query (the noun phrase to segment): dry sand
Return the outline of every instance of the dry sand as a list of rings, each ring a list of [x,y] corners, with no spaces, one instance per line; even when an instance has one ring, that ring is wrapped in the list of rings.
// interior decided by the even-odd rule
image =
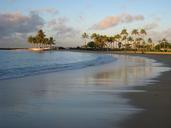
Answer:
[[[140,90],[145,90],[145,92],[140,92],[136,93],[130,92],[132,93],[128,93],[124,96],[130,99],[130,104],[131,104],[139,108],[145,109],[142,112],[134,115],[122,122],[120,126],[123,128],[171,128],[171,71],[166,71],[168,72],[164,72],[159,76],[153,80],[157,81],[150,84],[148,86],[138,87],[134,88]],[[143,56],[154,59],[165,64],[166,66],[171,67],[171,55],[140,55],[138,56]]]

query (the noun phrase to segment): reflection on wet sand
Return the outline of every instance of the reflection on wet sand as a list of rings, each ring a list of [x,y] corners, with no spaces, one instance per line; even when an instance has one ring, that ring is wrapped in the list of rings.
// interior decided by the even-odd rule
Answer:
[[[115,57],[119,57],[119,58],[115,64],[108,65],[108,67],[106,67],[100,70],[100,71],[93,75],[93,77],[89,79],[89,82],[93,82],[97,84],[98,85],[109,85],[115,87],[124,87],[129,85],[131,86],[141,84],[137,82],[139,82],[143,80],[148,79],[152,77],[157,74],[158,71],[156,70],[160,70],[154,62],[153,64],[153,60],[143,58],[120,55],[121,56],[113,56]]]
[[[0,86],[0,127],[5,128],[15,127],[18,128],[36,128],[38,127],[45,128],[49,127],[54,128],[58,127],[61,128],[68,128],[72,127],[79,128],[77,127],[86,128],[117,128],[117,122],[123,119],[128,117],[132,114],[140,110],[134,107],[127,104],[127,100],[120,97],[121,92],[130,91],[130,90],[125,89],[122,91],[124,87],[142,84],[148,79],[153,77],[159,73],[164,69],[153,62],[153,60],[138,57],[134,57],[119,55],[113,55],[118,60],[112,63],[99,66],[96,66],[78,70],[60,72],[56,73],[52,73],[44,75],[22,78],[13,80],[1,81]]]

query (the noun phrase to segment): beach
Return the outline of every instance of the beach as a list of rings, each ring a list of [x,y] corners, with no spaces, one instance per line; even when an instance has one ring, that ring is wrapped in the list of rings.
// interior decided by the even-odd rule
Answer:
[[[0,128],[171,128],[171,26],[171,15],[170,11],[171,0],[103,0],[79,0],[75,1],[67,0],[1,0],[0,9]]]
[[[170,64],[170,56],[151,55],[120,55],[110,54],[106,56],[102,53],[94,54],[96,53],[84,53],[62,52],[62,57],[60,52],[33,53],[22,52],[22,54],[18,50],[18,53],[14,52],[12,54],[17,54],[17,60],[18,62],[19,54],[24,56],[24,60],[31,57],[36,56],[34,59],[42,57],[38,62],[47,66],[42,66],[30,69],[34,75],[30,75],[27,68],[23,71],[23,64],[21,72],[17,67],[17,71],[23,73],[14,77],[15,74],[11,75],[6,72],[6,79],[0,81],[0,127],[5,128],[35,128],[39,127],[43,128],[52,127],[67,128],[71,127],[80,128],[104,128],[141,127],[152,127],[156,125],[156,121],[162,124],[155,127],[165,126],[169,126],[170,109],[169,78],[169,73],[167,68]],[[55,57],[59,55],[59,59],[66,57],[65,59],[69,59],[69,66],[68,64],[63,67],[60,65],[56,66],[61,70],[55,68],[55,73],[50,69],[54,69],[54,65],[46,62],[47,58],[54,62]],[[78,61],[76,65],[71,64],[76,61]],[[42,68],[47,72],[41,72]],[[161,62],[167,64],[162,66]],[[115,59],[111,62],[111,57]],[[86,59],[91,57],[92,60]],[[35,66],[31,63],[32,67]],[[72,55],[73,57],[69,56],[67,55]],[[20,63],[22,63],[21,58]],[[64,64],[60,62],[59,64]]]
[[[128,93],[124,96],[132,100],[129,103],[140,108],[144,109],[144,111],[140,113],[134,115],[121,123],[121,127],[126,128],[170,128],[171,126],[171,121],[170,123],[171,115],[171,109],[170,111],[171,105],[171,101],[170,103],[171,97],[171,80],[170,75],[171,77],[171,71],[166,71],[156,78],[153,79],[155,82],[150,83],[145,86],[140,87],[136,87],[134,88],[140,90],[144,90],[144,91],[136,93]],[[143,56],[157,60],[158,62],[162,62],[165,66],[170,67],[171,67],[171,56],[169,55],[140,55],[138,56]]]

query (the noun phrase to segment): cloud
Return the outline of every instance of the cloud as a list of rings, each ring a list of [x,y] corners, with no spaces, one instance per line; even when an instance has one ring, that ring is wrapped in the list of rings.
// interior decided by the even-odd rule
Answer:
[[[151,30],[155,29],[160,26],[158,22],[151,22],[153,23],[149,23],[145,25],[144,26],[143,28],[147,30]]]
[[[28,35],[32,35],[33,32],[35,32],[39,29],[43,29],[49,30],[50,34],[54,36],[59,43],[59,41],[64,42],[68,42],[63,44],[65,44],[69,43],[73,41],[76,41],[78,36],[80,36],[78,30],[74,28],[69,25],[68,19],[64,18],[60,18],[54,19],[48,22],[43,19],[42,16],[39,15],[40,13],[32,11],[27,15],[25,15],[20,12],[16,12],[0,13],[0,47],[27,47],[30,45],[27,43],[27,39]],[[49,10],[45,10],[50,12],[52,12]]]
[[[155,42],[157,42],[162,39],[165,38],[169,41],[171,41],[171,35],[170,37],[171,33],[171,27],[169,28],[168,28],[162,31],[155,31],[153,30],[148,32],[148,36],[152,38]]]
[[[27,41],[27,35],[30,33],[34,32],[43,27],[45,23],[43,18],[41,17],[36,13],[31,12],[29,15],[23,15],[22,13],[18,12],[12,12],[10,13],[0,13],[0,47],[28,47],[29,45],[28,46],[26,39]]]
[[[80,21],[84,21],[85,20],[84,16],[81,15],[78,17]]]
[[[0,38],[8,38],[12,36],[15,36],[17,34],[25,34],[36,31],[39,28],[44,25],[44,21],[38,14],[31,12],[33,13],[31,13],[27,16],[26,16],[19,12],[14,12],[12,13],[0,13]]]
[[[170,41],[171,39],[171,27],[169,28],[168,29],[164,31],[164,34],[165,38],[169,39]]]
[[[72,37],[76,36],[79,32],[78,30],[74,29],[74,28],[67,25],[68,20],[65,18],[57,18],[59,19],[54,19],[48,22],[48,27],[54,32],[56,36],[61,38],[61,37],[65,38],[63,37]]]
[[[140,21],[144,20],[144,16],[140,15],[135,15],[135,16],[128,14],[120,14],[122,15],[114,16],[110,16],[106,17],[98,23],[92,26],[92,29],[96,29],[101,30],[107,29],[118,25],[121,24],[126,23],[130,23],[136,21]]]
[[[18,35],[8,38],[3,39],[5,38],[2,38],[0,41],[0,47],[3,48],[25,48],[31,46],[27,43],[27,39],[26,35]]]

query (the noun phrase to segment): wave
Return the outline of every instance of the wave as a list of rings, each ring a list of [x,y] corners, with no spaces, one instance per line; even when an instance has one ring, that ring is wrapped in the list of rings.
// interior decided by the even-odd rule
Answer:
[[[83,61],[73,63],[59,64],[52,64],[40,66],[36,65],[37,66],[24,67],[8,69],[0,69],[0,80],[12,79],[19,78],[27,76],[37,75],[42,74],[54,72],[58,72],[68,70],[80,69],[92,66],[96,66],[109,63],[114,61],[117,59],[109,55],[99,55],[101,56],[97,56],[95,59]]]

